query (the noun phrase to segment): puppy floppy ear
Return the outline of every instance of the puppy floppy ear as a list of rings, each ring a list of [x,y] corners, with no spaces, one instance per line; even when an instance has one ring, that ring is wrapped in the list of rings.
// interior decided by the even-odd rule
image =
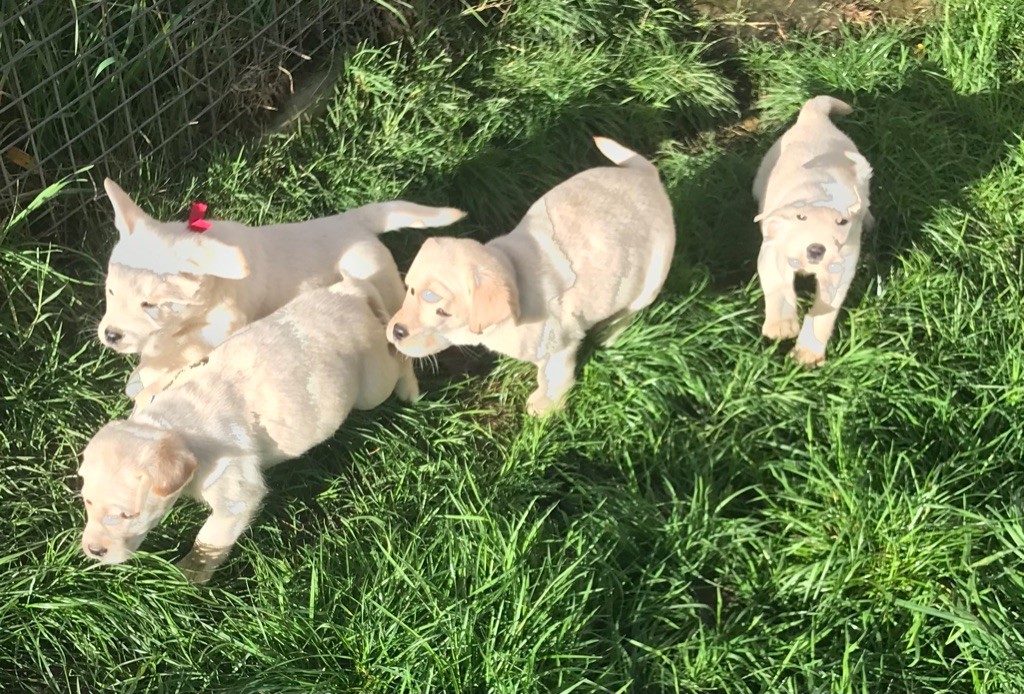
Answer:
[[[135,480],[137,485],[131,515],[139,515],[144,507],[145,501],[152,488],[152,478],[148,473],[139,471],[135,476]]]
[[[175,493],[182,489],[192,478],[198,466],[196,459],[180,437],[172,432],[168,432],[158,443],[156,451],[156,458],[152,466],[146,473],[150,479],[151,491],[158,496],[165,497]]]
[[[209,275],[229,279],[241,279],[247,277],[250,271],[248,263],[240,249],[214,239],[191,238],[175,245],[174,253],[182,265],[182,271],[200,275]]]
[[[869,188],[870,182],[873,172],[871,165],[859,152],[848,151],[844,153],[848,159],[853,162],[856,182],[853,188],[853,199],[850,204],[848,210],[848,214],[852,216],[858,213],[862,208],[864,202],[860,192],[862,189],[866,190]]]
[[[130,197],[127,193],[109,178],[105,178],[104,187],[112,205],[115,217],[115,226],[118,230],[122,239],[131,235],[135,230],[139,222],[150,218]]]
[[[760,224],[762,235],[765,240],[774,240],[777,236],[782,224],[783,219],[774,212],[763,212],[757,215],[753,221]]]
[[[478,267],[474,268],[469,321],[468,326],[472,333],[480,334],[488,327],[510,318],[517,321],[519,317],[518,293],[504,271],[488,270]]]

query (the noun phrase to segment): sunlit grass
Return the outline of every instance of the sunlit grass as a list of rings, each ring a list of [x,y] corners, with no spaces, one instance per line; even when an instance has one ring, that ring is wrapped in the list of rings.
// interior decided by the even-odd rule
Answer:
[[[541,423],[524,415],[531,367],[503,359],[483,377],[424,373],[424,401],[354,415],[330,443],[270,473],[273,495],[231,559],[207,588],[187,584],[171,565],[197,531],[203,509],[183,502],[148,540],[149,553],[122,567],[91,567],[77,552],[82,513],[75,495],[76,453],[101,423],[128,410],[120,392],[130,364],[95,344],[102,248],[83,258],[75,238],[44,249],[13,233],[2,250],[0,486],[0,685],[5,691],[356,692],[1009,692],[1024,689],[1024,504],[1022,500],[1024,334],[1020,200],[1024,194],[1024,103],[1017,23],[1024,4],[960,2],[928,26],[886,25],[771,43],[742,42],[724,59],[716,29],[651,0],[531,0],[500,10],[419,25],[414,41],[354,48],[324,117],[253,145],[224,144],[207,170],[175,173],[176,187],[143,195],[168,215],[201,196],[217,215],[253,222],[298,219],[396,195],[471,211],[455,232],[485,238],[506,231],[549,185],[601,160],[589,137],[604,133],[655,157],[676,207],[680,248],[666,293],[611,349],[588,350],[566,412]],[[823,368],[804,372],[760,339],[761,305],[753,271],[758,239],[749,187],[758,159],[807,97],[824,91],[850,100],[856,111],[840,121],[876,167],[873,204],[878,221]],[[405,230],[386,237],[404,268],[425,234]],[[761,116],[755,128],[736,127],[749,113]],[[748,103],[735,86],[741,79],[753,89]]]

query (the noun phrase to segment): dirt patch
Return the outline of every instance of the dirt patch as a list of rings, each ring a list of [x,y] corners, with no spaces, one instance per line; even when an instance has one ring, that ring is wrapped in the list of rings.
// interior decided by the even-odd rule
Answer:
[[[935,0],[834,0],[826,2],[817,2],[813,0],[696,0],[693,5],[701,13],[724,24],[733,25],[746,35],[754,35],[764,38],[778,37],[783,39],[791,32],[807,33],[833,30],[841,24],[856,24],[865,25],[886,20],[903,21],[917,19],[934,10]]]

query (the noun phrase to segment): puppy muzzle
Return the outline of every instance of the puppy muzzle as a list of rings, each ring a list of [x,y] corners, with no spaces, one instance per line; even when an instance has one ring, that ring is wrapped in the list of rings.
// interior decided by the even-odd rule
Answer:
[[[806,250],[806,255],[807,259],[810,264],[819,264],[822,260],[826,252],[825,246],[821,244],[815,243],[809,245]]]

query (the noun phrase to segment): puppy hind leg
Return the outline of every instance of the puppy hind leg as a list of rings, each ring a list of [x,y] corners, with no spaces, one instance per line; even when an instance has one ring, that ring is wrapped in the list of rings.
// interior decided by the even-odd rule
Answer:
[[[598,333],[600,344],[604,347],[610,347],[633,322],[635,318],[636,312],[628,309],[614,315],[600,326]]]
[[[672,245],[664,246],[656,251],[652,260],[649,265],[640,294],[627,306],[628,313],[635,313],[650,305],[658,296],[668,276],[673,258],[674,241]]]
[[[649,266],[640,294],[625,308],[604,321],[598,329],[599,340],[601,345],[605,347],[611,346],[634,321],[636,313],[653,303],[659,294],[667,278],[672,260],[672,247],[666,247],[656,254]]]
[[[534,416],[542,416],[564,408],[565,396],[575,381],[576,356],[579,345],[577,341],[570,346],[552,354],[538,363],[538,387],[530,396],[527,403],[527,412]]]

